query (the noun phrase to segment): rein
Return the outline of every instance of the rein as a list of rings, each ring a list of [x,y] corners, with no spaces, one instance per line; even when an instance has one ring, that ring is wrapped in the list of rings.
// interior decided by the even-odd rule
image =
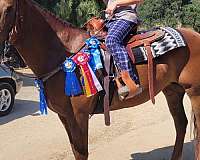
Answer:
[[[21,76],[26,78],[35,79],[39,79],[43,81],[41,82],[46,82],[48,79],[52,77],[61,70],[62,70],[62,66],[60,65],[56,68],[50,72],[44,74],[39,77],[37,76],[30,76],[27,74],[22,73],[17,71],[16,70],[15,68],[8,65],[6,65],[9,70],[16,73]],[[5,41],[5,46],[3,54],[3,57],[1,61],[1,64],[6,64],[4,63],[10,60],[8,59],[7,59],[5,55],[6,55],[9,50],[9,42],[7,41]],[[3,68],[5,67],[0,66]]]

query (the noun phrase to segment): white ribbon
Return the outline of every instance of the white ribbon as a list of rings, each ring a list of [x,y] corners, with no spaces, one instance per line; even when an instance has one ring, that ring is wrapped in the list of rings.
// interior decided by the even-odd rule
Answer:
[[[94,82],[94,86],[95,84],[97,91],[98,89],[98,92],[102,91],[103,89],[99,81],[91,68],[89,64],[88,66]]]

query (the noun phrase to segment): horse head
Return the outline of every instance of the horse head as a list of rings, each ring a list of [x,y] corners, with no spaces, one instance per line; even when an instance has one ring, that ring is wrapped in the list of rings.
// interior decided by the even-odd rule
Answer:
[[[0,43],[2,43],[4,41],[9,39],[9,35],[12,31],[14,29],[16,13],[17,3],[18,0],[1,0],[0,3]]]

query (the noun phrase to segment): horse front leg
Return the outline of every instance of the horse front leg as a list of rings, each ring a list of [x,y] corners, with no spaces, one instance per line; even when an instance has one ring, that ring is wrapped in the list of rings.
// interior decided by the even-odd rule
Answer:
[[[173,118],[176,130],[176,139],[174,148],[171,160],[181,160],[184,141],[186,130],[187,124],[188,122],[185,113],[183,105],[183,99],[185,92],[185,90],[178,84],[175,83],[171,84],[164,89],[163,92],[166,98],[170,112]]]
[[[67,131],[71,146],[76,160],[87,160],[88,158],[88,121],[89,115],[84,113],[77,113],[72,116],[74,117],[65,117],[58,114],[59,117],[66,130]]]

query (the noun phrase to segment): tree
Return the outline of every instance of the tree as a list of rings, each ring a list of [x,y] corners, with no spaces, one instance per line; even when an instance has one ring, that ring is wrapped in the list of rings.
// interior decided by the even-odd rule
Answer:
[[[60,2],[60,0],[35,0],[35,1],[44,7],[51,11],[54,11],[54,9],[56,5],[56,4]]]
[[[100,4],[95,1],[97,0],[85,0],[87,1],[82,1],[79,6],[78,9],[78,19],[80,20],[80,24],[83,23],[84,23],[92,17],[95,16],[99,16],[99,14],[102,9],[100,5],[98,5]]]
[[[187,5],[192,3],[192,0],[182,0],[182,5]]]
[[[181,12],[182,0],[153,0],[155,1],[149,0],[145,0],[143,4],[140,6],[139,11],[141,19],[143,20],[143,24],[145,28],[150,28],[156,25],[156,26],[160,26],[161,25],[174,27],[179,23],[180,19]]]
[[[59,4],[58,2],[57,4],[55,8],[54,7],[54,12],[61,18],[65,20],[69,20],[70,18],[72,7],[73,0],[60,0]]]
[[[195,29],[196,31],[200,32],[200,13],[199,15],[200,11],[200,2],[198,0],[194,0],[192,4],[187,5],[183,7],[183,11],[181,16],[181,20],[183,21],[181,21],[184,26],[189,26]]]
[[[89,19],[94,15],[99,15],[99,11],[104,7],[103,0],[102,2],[98,0],[60,0],[59,4],[58,2],[57,4],[54,11],[58,15],[63,19],[68,21],[72,23],[77,26],[81,26],[82,25]]]
[[[144,2],[139,8],[139,15],[143,22],[141,27],[148,29],[152,28],[154,26],[166,26],[177,27],[177,25],[181,26],[182,25],[191,27],[200,32],[200,4],[199,0],[144,0]],[[77,26],[81,26],[89,19],[93,16],[99,16],[101,10],[105,9],[105,3],[109,0],[35,0],[39,3],[44,7],[48,9],[53,12],[60,17],[65,20],[72,23]]]

